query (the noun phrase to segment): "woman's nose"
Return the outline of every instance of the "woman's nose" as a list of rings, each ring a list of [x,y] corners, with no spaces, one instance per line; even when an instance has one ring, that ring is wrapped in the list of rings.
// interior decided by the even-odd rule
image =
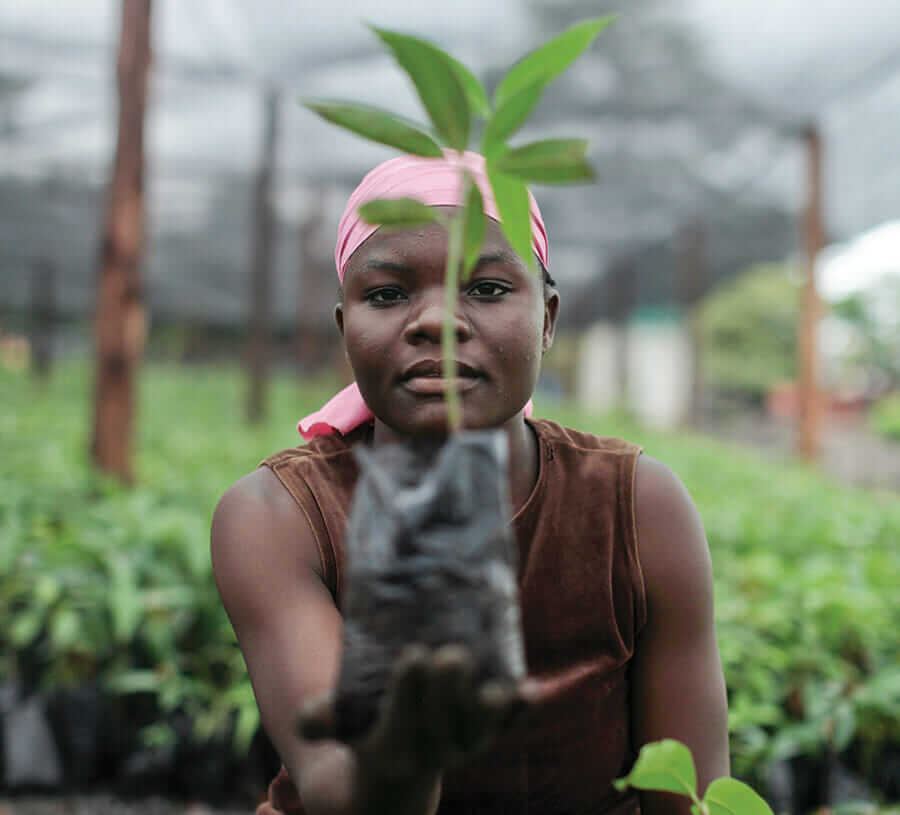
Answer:
[[[444,314],[443,299],[435,299],[423,304],[421,308],[413,314],[405,329],[404,335],[407,341],[414,345],[423,342],[440,343]],[[457,311],[454,321],[457,342],[462,342],[468,339],[472,333],[467,320]]]

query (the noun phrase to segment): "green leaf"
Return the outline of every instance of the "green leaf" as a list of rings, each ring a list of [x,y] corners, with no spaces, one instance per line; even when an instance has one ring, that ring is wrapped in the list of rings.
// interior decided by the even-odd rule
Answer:
[[[477,184],[467,174],[468,182],[468,191],[464,213],[463,254],[462,281],[467,281],[479,258],[486,228],[483,199],[481,192]]]
[[[485,118],[491,114],[491,108],[487,95],[481,83],[464,64],[447,54],[447,58],[454,70],[465,92],[472,113]]]
[[[494,164],[501,171],[521,178],[526,181],[549,184],[564,184],[592,180],[594,176],[593,169],[586,157],[588,141],[580,139],[555,139],[536,142],[517,148],[508,150],[495,157]]]
[[[366,223],[393,228],[411,228],[439,220],[437,212],[432,208],[415,199],[409,198],[381,199],[368,202],[359,207],[359,214]]]
[[[142,693],[154,693],[158,691],[163,681],[162,676],[151,670],[140,669],[122,671],[109,677],[105,684],[106,688],[115,693],[123,694]]]
[[[524,57],[506,74],[495,91],[494,100],[495,107],[499,108],[504,102],[536,82],[545,85],[566,70],[569,66],[615,18],[615,15],[585,20],[572,26],[560,35]]]
[[[766,802],[750,787],[736,779],[726,777],[714,780],[708,787],[703,799],[709,809],[710,815],[773,815],[772,811]]]
[[[79,618],[76,612],[69,608],[62,608],[55,613],[51,621],[50,630],[51,640],[55,649],[62,652],[67,651],[80,643],[83,647],[85,643],[81,642],[81,627]]]
[[[469,104],[465,90],[450,56],[432,44],[417,38],[373,27],[374,32],[389,47],[398,63],[409,75],[432,122],[437,133],[452,148],[459,151],[465,150],[468,145],[471,121]]]
[[[442,158],[443,153],[439,145],[426,133],[396,115],[380,109],[361,104],[333,101],[304,101],[304,106],[328,121],[376,142],[419,156]]]
[[[258,707],[254,704],[239,707],[233,735],[234,748],[241,755],[246,755],[260,724],[260,717]]]
[[[29,645],[35,638],[41,630],[43,622],[43,618],[37,611],[29,609],[17,616],[14,620],[8,631],[9,640],[16,648],[23,648]]]
[[[535,82],[509,98],[497,109],[488,121],[482,139],[482,153],[489,159],[500,151],[505,145],[505,140],[520,128],[541,97],[544,86],[544,82]]]
[[[519,178],[504,173],[488,161],[487,172],[501,219],[501,227],[510,245],[519,255],[532,272],[537,272],[531,245],[531,227],[528,191],[524,182]]]
[[[617,789],[622,790],[629,786],[639,789],[668,791],[692,797],[696,797],[696,773],[691,753],[686,746],[672,739],[665,739],[661,741],[649,743],[643,746],[631,771],[627,776],[614,782]]]

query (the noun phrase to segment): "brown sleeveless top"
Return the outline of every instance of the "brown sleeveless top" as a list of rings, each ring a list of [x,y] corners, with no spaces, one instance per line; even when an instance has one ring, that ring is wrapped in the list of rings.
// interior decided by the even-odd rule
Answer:
[[[528,674],[557,680],[556,691],[469,765],[444,777],[439,815],[478,813],[554,815],[636,815],[640,810],[635,792],[616,793],[610,781],[626,773],[635,757],[630,737],[629,664],[646,615],[645,592],[637,553],[633,485],[640,447],[618,439],[603,438],[562,427],[548,420],[529,421],[539,441],[539,473],[533,492],[512,520],[519,548],[519,590]],[[280,452],[265,461],[295,499],[309,522],[318,547],[324,581],[339,605],[345,572],[344,531],[358,470],[350,447],[363,439],[362,431],[346,436],[318,437],[307,445]],[[270,798],[257,812],[303,813],[301,803],[284,770],[270,787]]]

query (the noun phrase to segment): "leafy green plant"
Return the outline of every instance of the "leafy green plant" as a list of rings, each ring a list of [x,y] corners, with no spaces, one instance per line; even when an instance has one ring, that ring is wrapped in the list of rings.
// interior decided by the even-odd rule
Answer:
[[[791,279],[790,269],[782,266],[758,266],[749,269],[715,289],[700,302],[698,312],[704,377],[713,387],[760,401],[776,383],[793,379],[794,373],[798,303],[798,289]]]
[[[900,392],[884,397],[874,404],[870,412],[869,418],[871,425],[875,431],[886,438],[896,441],[900,441]]]
[[[690,751],[684,744],[672,739],[644,744],[630,773],[614,782],[617,789],[623,790],[629,786],[637,789],[669,792],[688,797],[694,802],[691,808],[693,815],[772,815],[772,811],[763,799],[750,787],[737,779],[727,777],[716,779],[709,784],[702,798],[698,797],[696,771]]]
[[[185,711],[197,724],[198,731],[228,737],[235,748],[248,742],[257,711],[240,653],[213,585],[208,552],[209,523],[214,505],[224,489],[272,451],[296,444],[295,418],[315,409],[334,389],[334,382],[302,382],[283,375],[273,382],[271,416],[261,427],[247,428],[240,411],[243,378],[238,368],[148,365],[142,376],[136,465],[141,485],[129,491],[94,474],[82,450],[91,385],[87,366],[65,362],[40,387],[23,374],[0,371],[0,666],[3,677],[47,689],[93,681],[130,699],[135,694],[152,697],[160,711]],[[535,406],[539,414],[594,433],[632,438],[678,471],[702,513],[714,564],[717,631],[728,690],[730,743],[734,773],[760,789],[771,762],[796,756],[836,756],[877,787],[879,766],[900,746],[900,593],[900,504],[895,495],[842,487],[796,464],[777,463],[745,450],[696,435],[655,433],[618,415],[592,415],[556,401]],[[136,611],[113,609],[130,585]],[[153,738],[162,738],[163,722],[152,729]]]
[[[532,252],[527,183],[566,184],[591,180],[594,173],[587,159],[587,141],[580,139],[551,139],[514,147],[507,140],[519,130],[538,103],[545,88],[571,64],[615,18],[605,17],[581,21],[518,61],[501,80],[490,102],[481,83],[464,65],[433,44],[411,36],[373,27],[374,32],[409,76],[431,121],[430,129],[378,108],[349,102],[307,101],[306,106],[321,117],[368,139],[426,158],[442,158],[447,150],[459,153],[468,149],[475,119],[484,119],[480,149],[486,159],[487,176],[502,220],[500,225],[510,245],[532,271],[537,271]],[[366,222],[384,228],[405,229],[439,222],[448,231],[448,253],[445,276],[445,311],[442,338],[443,375],[449,382],[446,396],[450,429],[458,429],[462,423],[461,408],[454,384],[455,334],[452,325],[460,279],[467,280],[477,260],[485,231],[482,194],[468,172],[462,171],[463,205],[449,216],[410,198],[375,200],[360,207],[359,213]]]

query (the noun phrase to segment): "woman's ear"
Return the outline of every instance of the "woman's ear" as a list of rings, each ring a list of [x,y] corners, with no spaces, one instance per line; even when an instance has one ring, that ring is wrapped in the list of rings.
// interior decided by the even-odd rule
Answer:
[[[551,289],[545,298],[544,307],[544,319],[542,345],[542,352],[546,353],[552,345],[555,334],[555,329],[558,315],[560,298],[557,292]]]
[[[334,318],[338,329],[342,337],[344,333],[343,312],[343,306],[340,302],[335,305],[334,312]]]

